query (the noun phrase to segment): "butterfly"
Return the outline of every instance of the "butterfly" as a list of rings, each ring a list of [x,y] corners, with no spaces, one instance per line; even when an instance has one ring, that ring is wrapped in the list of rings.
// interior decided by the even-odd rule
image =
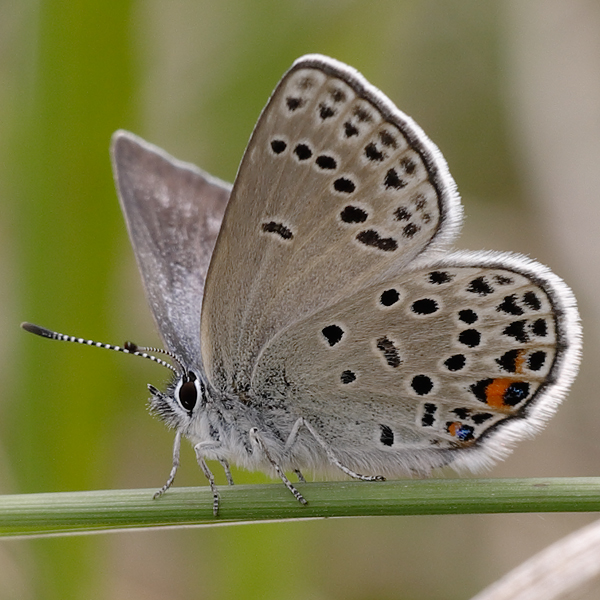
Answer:
[[[569,288],[547,268],[523,256],[497,252],[459,252],[449,249],[463,219],[460,200],[443,156],[418,125],[352,68],[326,56],[308,55],[297,60],[277,86],[258,120],[232,187],[125,131],[113,136],[112,157],[118,193],[150,306],[173,366],[174,378],[165,392],[149,385],[151,410],[176,431],[171,474],[157,496],[169,489],[177,472],[182,438],[188,438],[212,489],[214,515],[219,511],[219,493],[206,460],[219,460],[232,484],[229,463],[277,475],[302,504],[307,502],[286,474],[293,472],[304,482],[302,470],[336,472],[367,481],[406,475],[425,475],[442,466],[477,471],[508,455],[515,441],[535,433],[554,413],[577,373],[582,335],[575,299]],[[25,324],[29,331],[57,339],[93,343]],[[132,343],[121,347],[98,344],[165,362]]]

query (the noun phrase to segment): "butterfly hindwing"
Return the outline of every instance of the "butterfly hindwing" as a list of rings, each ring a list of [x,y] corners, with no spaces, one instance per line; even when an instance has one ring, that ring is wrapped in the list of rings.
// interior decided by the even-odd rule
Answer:
[[[333,440],[338,459],[359,472],[387,474],[428,473],[432,468],[458,460],[473,471],[506,454],[511,442],[536,430],[553,412],[565,381],[572,376],[568,366],[577,361],[575,348],[566,343],[577,331],[577,317],[572,296],[565,284],[541,265],[514,255],[491,253],[457,254],[377,284],[280,332],[265,348],[253,374],[252,387],[258,398],[284,398],[293,417],[304,416],[325,440]]]
[[[283,78],[260,117],[240,167],[209,271],[202,316],[203,355],[209,379],[220,390],[247,389],[252,368],[263,346],[282,328],[316,311],[333,304],[407,266],[418,254],[451,241],[460,220],[460,207],[454,185],[441,154],[414,122],[352,69],[326,57],[309,56],[299,60]]]

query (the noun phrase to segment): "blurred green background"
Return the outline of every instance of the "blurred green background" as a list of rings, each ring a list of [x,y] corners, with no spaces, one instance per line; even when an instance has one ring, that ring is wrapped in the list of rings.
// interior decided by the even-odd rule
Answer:
[[[519,446],[512,457],[492,471],[493,476],[556,476],[599,475],[599,407],[593,373],[599,358],[598,305],[591,301],[600,294],[600,4],[587,1],[531,1],[273,0],[103,0],[0,0],[0,492],[13,493],[161,486],[170,470],[172,434],[145,412],[146,382],[160,384],[166,375],[160,367],[120,355],[41,340],[18,330],[19,321],[28,320],[69,333],[121,344],[127,338],[146,345],[159,343],[145,300],[114,191],[107,149],[112,131],[123,127],[225,179],[232,180],[257,116],[279,78],[297,56],[321,51],[353,65],[423,127],[445,155],[463,198],[467,218],[459,247],[512,250],[532,255],[564,277],[578,296],[586,334],[583,368],[569,399],[542,435]],[[0,599],[294,599],[339,600],[467,598],[538,550],[594,517],[583,515],[504,515],[486,516],[351,519],[0,542]],[[177,485],[204,485],[191,450],[186,446]],[[267,481],[261,474],[235,473],[238,483]]]

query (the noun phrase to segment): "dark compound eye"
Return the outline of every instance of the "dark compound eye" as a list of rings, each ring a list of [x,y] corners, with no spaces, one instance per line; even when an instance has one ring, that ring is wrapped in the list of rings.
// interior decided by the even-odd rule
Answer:
[[[193,373],[189,372],[188,375],[177,391],[177,400],[183,409],[191,413],[196,405],[198,397],[198,390],[196,386],[196,377]]]

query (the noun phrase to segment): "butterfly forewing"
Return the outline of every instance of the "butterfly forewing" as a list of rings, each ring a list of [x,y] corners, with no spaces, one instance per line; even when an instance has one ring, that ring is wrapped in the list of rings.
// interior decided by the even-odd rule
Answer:
[[[263,351],[251,382],[258,397],[287,398],[292,414],[307,417],[325,439],[335,439],[336,452],[351,468],[394,475],[410,472],[429,472],[430,468],[454,461],[458,449],[471,456],[467,466],[475,468],[488,464],[507,451],[505,442],[496,445],[493,433],[525,419],[535,427],[549,417],[555,404],[555,385],[572,359],[572,349],[565,342],[571,326],[573,298],[559,279],[513,255],[492,255],[485,262],[479,256],[452,255],[445,261],[378,283],[280,332]]]
[[[200,369],[200,314],[205,277],[230,192],[230,186],[214,178],[192,165],[175,160],[164,152],[130,133],[118,130],[113,137],[112,152],[114,173],[120,200],[148,299],[159,330],[168,348],[188,364]]]
[[[202,317],[203,353],[209,378],[219,389],[244,390],[248,388],[250,374],[262,347],[280,330],[318,310],[338,302],[404,268],[421,252],[450,240],[460,217],[458,200],[443,158],[415,124],[352,69],[326,58],[307,57],[297,62],[278,86],[258,122],[241,165],[209,270]]]

